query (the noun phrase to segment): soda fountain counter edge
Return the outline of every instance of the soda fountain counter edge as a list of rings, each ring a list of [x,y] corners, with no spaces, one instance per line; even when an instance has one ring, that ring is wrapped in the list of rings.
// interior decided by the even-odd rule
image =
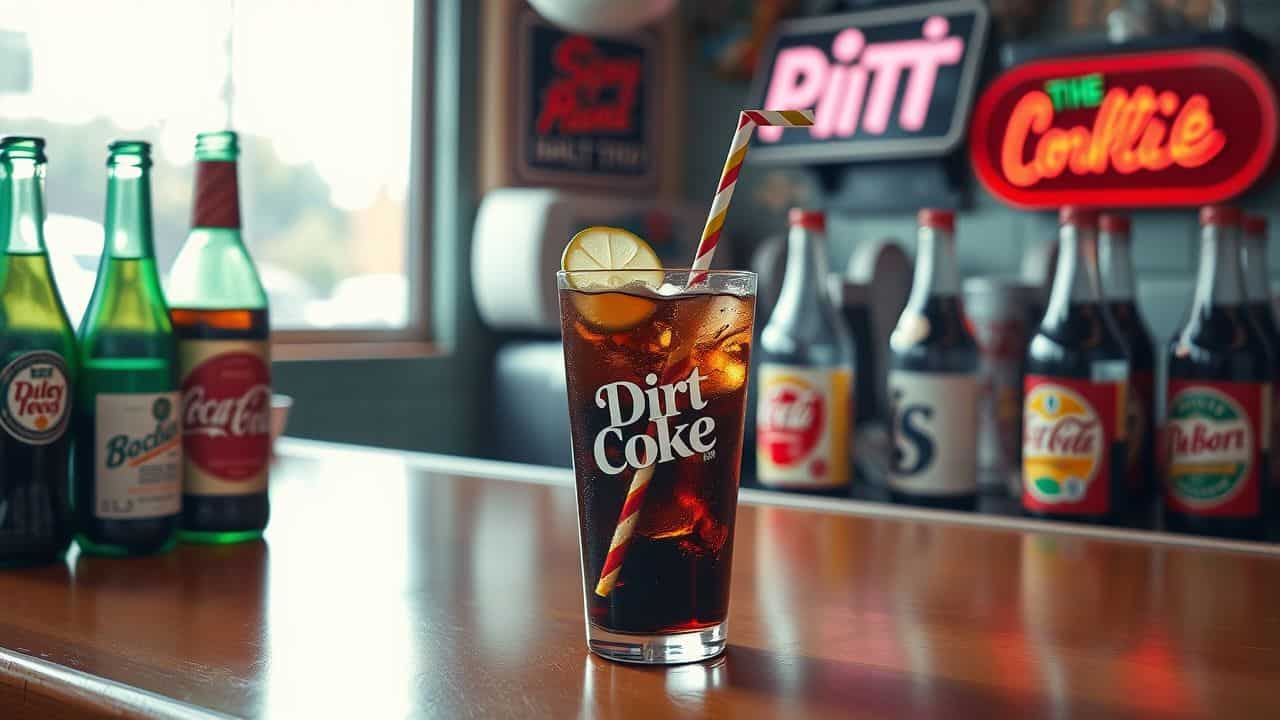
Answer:
[[[1267,219],[1263,216],[1245,215],[1242,221],[1242,248],[1241,252],[1244,274],[1246,296],[1250,313],[1273,351],[1272,362],[1273,371],[1280,372],[1280,324],[1277,324],[1268,270],[1268,234]],[[1274,456],[1275,449],[1280,445],[1280,412],[1276,412],[1280,404],[1280,374],[1272,379],[1271,445],[1272,453],[1270,458],[1271,486],[1270,532],[1273,538],[1280,536],[1280,464]]]
[[[977,465],[976,448],[979,358],[977,344],[967,328],[961,306],[959,274],[956,267],[954,244],[955,213],[944,210],[924,209],[919,212],[918,248],[911,294],[890,339],[890,368],[888,379],[893,443],[889,477],[890,496],[894,501],[926,506],[972,510],[977,506]]]
[[[1136,304],[1134,273],[1131,255],[1130,220],[1126,215],[1107,213],[1099,217],[1099,258],[1100,282],[1105,305],[1115,322],[1130,353],[1131,369],[1127,408],[1127,448],[1125,478],[1132,525],[1152,526],[1158,484],[1155,468],[1155,399],[1154,388],[1155,354],[1154,343]]]
[[[197,170],[192,229],[175,260],[165,287],[177,339],[183,396],[184,488],[181,538],[187,541],[221,543],[246,541],[260,537],[269,520],[268,469],[270,454],[269,420],[271,391],[268,304],[263,287],[241,236],[236,161],[239,152],[235,132],[200,133],[196,148]]]
[[[74,417],[75,447],[73,502],[77,525],[76,541],[86,553],[112,555],[143,554],[167,550],[176,542],[181,508],[182,441],[177,349],[154,258],[150,196],[150,147],[146,142],[118,141],[110,146],[106,200],[105,241],[96,284],[79,330],[80,372]]]
[[[43,234],[43,180],[45,169],[44,140],[37,138],[7,137],[0,141],[0,302],[0,433],[0,567],[58,562],[69,547],[72,531],[68,493],[69,484],[71,394],[77,380],[75,336],[55,286]]]
[[[1127,387],[1130,369],[1126,346],[1101,300],[1098,281],[1096,236],[1097,214],[1083,208],[1064,207],[1060,213],[1058,264],[1045,313],[1028,346],[1024,384],[1023,478],[1022,507],[1028,515],[1079,522],[1121,524],[1125,517],[1127,493],[1123,479],[1126,459]]]
[[[1240,257],[1240,211],[1234,207],[1212,206],[1201,209],[1201,252],[1193,300],[1185,322],[1168,344],[1168,375],[1166,393],[1166,456],[1163,461],[1166,527],[1172,531],[1246,539],[1264,539],[1270,492],[1270,420],[1274,366],[1262,332],[1248,314]]]
[[[784,279],[779,298],[760,336],[758,411],[756,417],[757,458],[756,469],[759,482],[768,488],[847,496],[851,487],[852,387],[854,354],[853,343],[826,290],[827,260],[824,212],[796,209],[790,212],[790,227]]]

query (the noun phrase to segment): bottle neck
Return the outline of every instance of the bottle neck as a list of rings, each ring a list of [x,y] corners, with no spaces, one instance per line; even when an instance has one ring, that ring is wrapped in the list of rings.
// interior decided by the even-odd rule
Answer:
[[[1129,239],[1125,236],[1111,233],[1101,233],[1098,238],[1099,252],[1099,267],[1101,287],[1108,300],[1132,301],[1135,296],[1135,274],[1133,268]]]
[[[149,258],[154,256],[149,174],[146,168],[128,165],[109,166],[105,224],[105,253],[109,258],[124,259],[134,259]]]
[[[1047,317],[1064,318],[1072,304],[1100,302],[1097,280],[1097,270],[1096,237],[1093,232],[1070,225],[1063,225],[1060,229],[1056,271],[1046,312]]]
[[[825,242],[825,236],[821,233],[798,226],[790,227],[785,272],[777,307],[787,309],[791,312],[797,312],[802,308],[811,308],[823,303],[828,266]]]
[[[240,229],[240,214],[238,196],[237,163],[233,161],[211,160],[200,160],[197,164],[197,171],[195,195],[193,205],[192,228],[213,228]]]
[[[1267,250],[1265,237],[1257,235],[1247,235],[1243,237],[1241,254],[1242,258],[1246,296],[1251,302],[1270,302],[1271,293],[1267,267]]]
[[[1240,259],[1240,242],[1238,229],[1209,225],[1201,229],[1201,250],[1193,306],[1198,309],[1226,305],[1238,305],[1244,302],[1243,277]]]
[[[4,249],[7,254],[41,254],[46,252],[43,231],[44,206],[43,201],[43,165],[32,158],[11,158],[6,164],[5,170],[7,182],[6,196],[2,201],[7,205],[5,221],[5,227],[7,239]]]
[[[956,265],[953,234],[945,231],[929,227],[919,227],[916,259],[911,294],[907,305],[911,307],[922,307],[931,296],[956,296],[959,292],[959,275]]]

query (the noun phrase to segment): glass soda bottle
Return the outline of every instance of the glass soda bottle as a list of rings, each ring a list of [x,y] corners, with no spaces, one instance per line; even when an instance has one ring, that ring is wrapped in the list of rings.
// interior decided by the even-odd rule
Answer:
[[[790,228],[784,278],[777,302],[761,334],[757,426],[757,473],[759,482],[766,487],[847,496],[851,484],[849,447],[852,435],[852,387],[854,351],[853,342],[826,291],[827,265],[824,212],[794,208],[789,215]]]
[[[1137,307],[1131,248],[1131,223],[1128,216],[1116,213],[1104,213],[1099,218],[1099,262],[1101,286],[1105,304],[1129,351],[1131,364],[1127,408],[1125,481],[1129,494],[1129,508],[1135,524],[1145,525],[1150,523],[1157,492],[1157,479],[1154,467],[1155,455],[1154,388],[1155,352],[1153,340]]]
[[[1044,315],[1028,346],[1024,379],[1023,470],[1022,507],[1031,516],[1091,523],[1122,524],[1125,519],[1127,492],[1123,480],[1127,453],[1126,438],[1128,410],[1126,396],[1130,367],[1126,346],[1101,298],[1098,279],[1097,246],[1097,213],[1083,208],[1065,207],[1060,210],[1059,244],[1055,275]]]
[[[890,370],[888,378],[893,444],[889,479],[892,500],[919,505],[973,510],[977,504],[978,348],[965,322],[960,296],[960,283],[954,248],[955,214],[948,210],[923,209],[918,212],[918,244],[912,290],[890,339]]]
[[[227,543],[260,538],[268,520],[268,466],[271,452],[269,428],[271,399],[268,299],[241,236],[237,178],[238,143],[236,133],[224,131],[199,134],[196,146],[197,169],[192,228],[169,273],[166,289],[178,345],[181,379],[185,473],[181,538],[194,542]]]
[[[77,379],[74,333],[54,281],[43,235],[44,142],[41,138],[9,136],[0,141],[0,297],[0,566],[40,564],[61,560],[73,535],[69,499],[70,422],[73,388]]]
[[[176,541],[181,507],[182,446],[178,364],[175,338],[154,258],[150,184],[150,145],[139,141],[117,141],[109,147],[104,246],[96,283],[79,331],[80,380],[76,392],[74,485],[73,498],[77,528],[76,539],[82,550],[94,554],[121,555],[153,553],[170,549]]]
[[[1257,215],[1244,215],[1242,222],[1242,248],[1241,252],[1244,275],[1246,297],[1249,311],[1272,351],[1272,368],[1280,374],[1280,325],[1276,319],[1268,272],[1268,230],[1266,217]],[[1273,532],[1280,532],[1280,462],[1275,457],[1275,449],[1280,446],[1280,375],[1272,379],[1270,480],[1272,509],[1269,521]]]
[[[1274,368],[1265,337],[1248,312],[1240,254],[1241,212],[1235,207],[1211,206],[1200,209],[1201,251],[1193,300],[1184,324],[1169,342],[1164,460],[1165,524],[1172,531],[1247,539],[1264,539],[1270,492],[1270,420]]]

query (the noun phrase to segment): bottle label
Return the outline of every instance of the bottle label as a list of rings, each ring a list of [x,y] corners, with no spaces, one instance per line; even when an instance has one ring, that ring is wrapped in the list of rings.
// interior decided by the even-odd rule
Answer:
[[[979,383],[976,375],[932,373],[892,370],[888,381],[892,414],[893,444],[889,483],[894,490],[919,495],[953,495],[973,493],[977,490],[976,430]]]
[[[100,394],[96,396],[95,414],[96,516],[105,519],[136,519],[177,515],[181,509],[181,483],[182,439],[180,421],[180,396],[178,392],[136,394]]]
[[[9,435],[22,442],[33,445],[43,445],[55,442],[65,433],[70,417],[70,382],[66,364],[61,355],[50,351],[32,351],[17,356],[0,371],[0,392],[4,401],[0,408],[0,424]]]
[[[271,449],[270,434],[271,390],[268,342],[259,340],[189,340],[178,343],[182,373],[182,415],[186,493],[202,495],[232,495],[265,493]]]
[[[822,368],[766,363],[760,366],[761,388],[757,411],[757,475],[763,485],[778,487],[836,488],[849,485],[849,451],[852,372],[849,368]]]
[[[1272,389],[1270,383],[1259,383],[1170,379],[1167,392],[1168,400],[1166,494],[1169,507],[1180,512],[1208,516],[1254,517],[1260,512],[1260,483],[1262,479],[1262,454],[1269,442]]]
[[[1110,493],[1113,444],[1124,438],[1127,413],[1126,386],[1123,381],[1096,381],[1028,374],[1024,382],[1023,482],[1022,505],[1029,510],[1059,514],[1101,515],[1111,512]]]
[[[1155,440],[1149,436],[1150,419],[1153,407],[1154,380],[1151,371],[1134,372],[1131,378],[1131,390],[1128,394],[1126,421],[1127,442],[1126,471],[1127,485],[1132,492],[1143,489],[1145,474],[1148,470],[1148,458],[1144,455],[1148,443]]]

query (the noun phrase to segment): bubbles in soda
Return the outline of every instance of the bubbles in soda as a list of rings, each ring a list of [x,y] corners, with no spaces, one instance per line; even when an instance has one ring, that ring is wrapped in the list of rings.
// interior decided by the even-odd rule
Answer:
[[[736,508],[744,408],[754,309],[753,297],[711,293],[597,292],[561,290],[561,313],[585,569],[584,578],[591,621],[610,630],[624,632],[661,632],[709,627],[723,621],[727,610],[732,527]],[[603,597],[594,592],[637,465],[628,459],[628,445],[656,447],[658,461],[637,516],[636,525],[613,590]],[[651,461],[637,450],[630,459]]]

